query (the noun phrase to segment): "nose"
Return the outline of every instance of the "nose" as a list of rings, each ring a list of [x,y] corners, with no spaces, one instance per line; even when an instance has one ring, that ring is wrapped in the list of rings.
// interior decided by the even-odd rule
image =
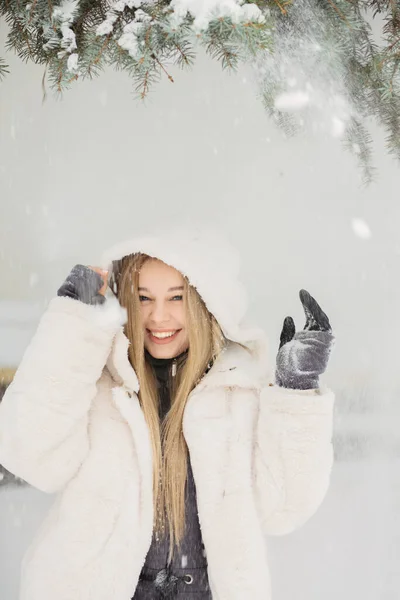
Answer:
[[[160,325],[163,323],[168,321],[169,317],[169,313],[168,306],[164,302],[160,301],[161,302],[154,302],[152,310],[150,316],[153,322]]]

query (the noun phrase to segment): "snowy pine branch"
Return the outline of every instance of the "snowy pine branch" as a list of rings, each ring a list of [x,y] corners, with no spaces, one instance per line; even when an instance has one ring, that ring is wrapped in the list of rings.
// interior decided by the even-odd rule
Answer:
[[[0,14],[4,16],[9,27],[6,49],[13,50],[24,60],[46,65],[47,79],[52,89],[61,94],[75,81],[98,76],[107,66],[128,72],[140,98],[145,99],[157,82],[164,77],[172,82],[171,65],[188,68],[194,64],[197,47],[203,46],[211,57],[220,61],[223,68],[235,70],[244,61],[255,65],[264,105],[272,119],[290,136],[307,128],[325,132],[341,139],[360,161],[366,183],[372,178],[371,140],[365,122],[372,117],[385,129],[388,152],[400,160],[400,1],[394,0],[217,0],[0,0]],[[380,46],[373,38],[369,21],[374,15],[383,21]],[[9,72],[0,58],[0,80]]]

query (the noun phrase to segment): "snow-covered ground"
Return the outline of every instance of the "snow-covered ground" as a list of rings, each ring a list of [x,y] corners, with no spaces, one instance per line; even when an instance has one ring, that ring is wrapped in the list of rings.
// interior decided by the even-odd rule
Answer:
[[[400,570],[398,565],[400,554],[400,485],[399,480],[400,460],[385,460],[376,461],[336,462],[333,473],[331,488],[323,504],[315,516],[301,530],[286,536],[267,539],[268,544],[275,600],[398,600],[400,592]],[[18,600],[19,570],[22,556],[53,498],[32,488],[14,488],[0,489],[0,528],[1,536],[0,551],[0,600]]]

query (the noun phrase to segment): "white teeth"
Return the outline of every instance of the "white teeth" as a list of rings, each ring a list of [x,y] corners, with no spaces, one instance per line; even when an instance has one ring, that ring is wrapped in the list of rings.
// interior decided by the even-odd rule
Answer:
[[[151,332],[153,336],[158,338],[161,339],[173,336],[176,332],[177,331],[172,331],[174,332],[165,332],[161,333]]]

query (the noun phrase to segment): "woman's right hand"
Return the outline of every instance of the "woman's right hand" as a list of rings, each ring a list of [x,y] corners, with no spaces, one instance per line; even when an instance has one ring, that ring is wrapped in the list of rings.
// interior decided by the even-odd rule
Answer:
[[[107,287],[107,283],[108,271],[103,270],[98,267],[94,267],[77,264],[73,268],[65,281],[59,289],[57,293],[58,296],[69,297],[80,301],[86,304],[96,305],[104,303],[106,299],[104,295]]]

